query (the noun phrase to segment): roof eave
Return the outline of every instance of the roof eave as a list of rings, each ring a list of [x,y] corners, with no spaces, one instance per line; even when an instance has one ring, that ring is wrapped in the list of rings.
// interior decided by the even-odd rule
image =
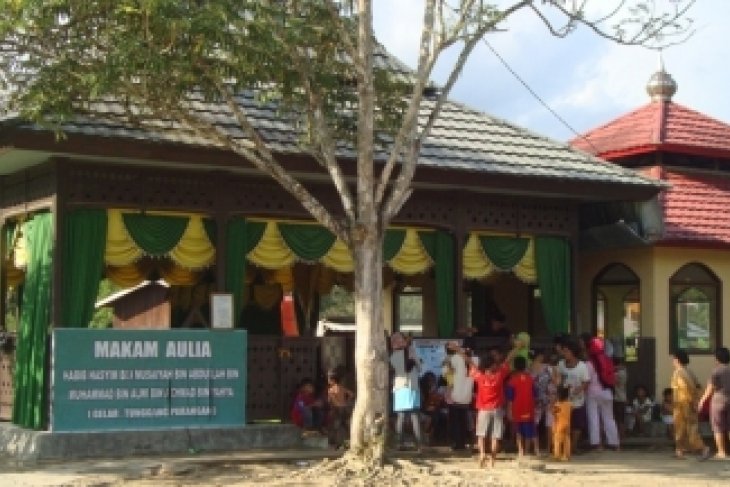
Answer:
[[[694,145],[666,143],[661,143],[657,144],[651,144],[610,150],[596,153],[596,156],[609,161],[632,156],[656,153],[672,153],[715,158],[730,159],[730,150]]]

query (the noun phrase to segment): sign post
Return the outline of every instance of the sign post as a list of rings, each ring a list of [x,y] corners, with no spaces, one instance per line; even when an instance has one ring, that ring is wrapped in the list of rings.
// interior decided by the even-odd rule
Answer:
[[[177,330],[57,329],[53,331],[51,429],[55,432],[138,430],[199,427],[240,427],[245,425],[245,399],[247,366],[247,336],[245,331]]]

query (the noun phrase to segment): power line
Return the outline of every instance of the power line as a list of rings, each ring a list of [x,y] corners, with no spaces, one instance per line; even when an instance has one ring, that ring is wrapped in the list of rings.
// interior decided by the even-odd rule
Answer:
[[[508,63],[486,39],[481,39],[484,43],[501,63],[514,77],[544,108],[548,111],[563,125],[577,137],[586,141],[598,154],[598,148],[586,137],[575,129],[561,116],[542,99],[529,85]]]

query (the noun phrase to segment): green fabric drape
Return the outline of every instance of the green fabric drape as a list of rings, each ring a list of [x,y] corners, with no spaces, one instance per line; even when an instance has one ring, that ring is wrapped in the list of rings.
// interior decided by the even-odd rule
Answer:
[[[385,233],[383,241],[383,255],[384,263],[392,259],[397,255],[401,248],[405,239],[406,231],[402,229],[388,229]]]
[[[246,255],[250,252],[257,246],[263,235],[265,231],[266,227],[266,222],[260,221],[246,221],[246,239],[245,241],[244,252]]]
[[[14,388],[14,398],[12,420],[15,424],[28,428],[39,429],[44,426],[46,397],[45,376],[45,363],[51,304],[52,246],[52,216],[49,212],[36,215],[24,228],[30,256],[26,271],[25,288],[21,308],[21,317],[18,331]]]
[[[203,223],[206,234],[209,240],[214,247],[217,243],[217,223],[215,219],[209,218],[203,218]]]
[[[442,231],[434,232],[419,232],[419,237],[424,247],[434,262],[435,272],[436,299],[438,332],[440,337],[452,337],[455,329],[454,296],[455,284],[455,247],[453,239],[450,235]]]
[[[569,332],[571,291],[570,290],[571,273],[570,248],[564,239],[552,237],[535,237],[535,253],[538,283],[540,291],[542,305],[546,323],[549,330],[552,334],[565,333]]]
[[[134,241],[146,254],[154,256],[162,256],[171,251],[180,240],[186,229],[190,218],[174,216],[150,215],[126,213],[123,216],[125,226],[131,237]]]
[[[241,250],[246,248],[247,243],[246,220],[241,218],[235,218],[228,222],[226,232],[226,262],[225,277],[226,291],[232,294],[234,306],[234,322],[237,326],[240,317],[241,305],[243,294],[246,266],[246,253]]]
[[[526,253],[529,243],[529,239],[497,236],[481,236],[480,240],[483,249],[487,257],[495,266],[504,271],[509,271],[519,262]]]
[[[13,221],[7,221],[2,228],[2,236],[4,243],[4,251],[3,260],[7,260],[11,254],[13,246],[16,226],[16,223]]]
[[[330,250],[336,239],[334,234],[327,229],[318,225],[279,223],[278,228],[281,235],[286,244],[294,253],[299,258],[308,262],[314,262],[320,259]]]
[[[100,280],[104,267],[104,254],[106,242],[107,214],[106,210],[100,209],[81,209],[69,213],[65,219],[63,238],[63,265],[65,271],[62,278],[62,323],[57,323],[56,326],[71,327],[87,327],[92,317]]]
[[[262,236],[265,229],[265,222],[250,222],[243,218],[235,218],[228,222],[226,234],[227,244],[225,277],[226,291],[233,295],[234,305],[234,322],[238,325],[240,320],[242,299],[244,290],[246,267],[246,256],[258,243]]]

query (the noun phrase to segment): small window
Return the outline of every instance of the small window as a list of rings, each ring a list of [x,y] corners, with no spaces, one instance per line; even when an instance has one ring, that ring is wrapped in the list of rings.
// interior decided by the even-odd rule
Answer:
[[[354,294],[341,285],[334,285],[328,293],[321,295],[320,300],[319,315],[319,319],[323,319],[340,322],[350,322],[354,323],[355,317],[355,311]]]
[[[593,281],[593,304],[594,330],[597,335],[622,344],[618,353],[622,355],[627,362],[638,361],[638,346],[641,335],[641,309],[640,280],[633,270],[621,263],[612,263],[604,268]]]
[[[670,296],[672,336],[672,344],[674,348],[697,354],[712,353],[719,342],[718,330],[719,290],[719,281],[711,271],[701,264],[688,264],[675,273],[670,280]]]
[[[421,288],[409,286],[406,286],[396,294],[396,318],[395,322],[396,330],[406,333],[420,336],[423,332],[423,297]]]

